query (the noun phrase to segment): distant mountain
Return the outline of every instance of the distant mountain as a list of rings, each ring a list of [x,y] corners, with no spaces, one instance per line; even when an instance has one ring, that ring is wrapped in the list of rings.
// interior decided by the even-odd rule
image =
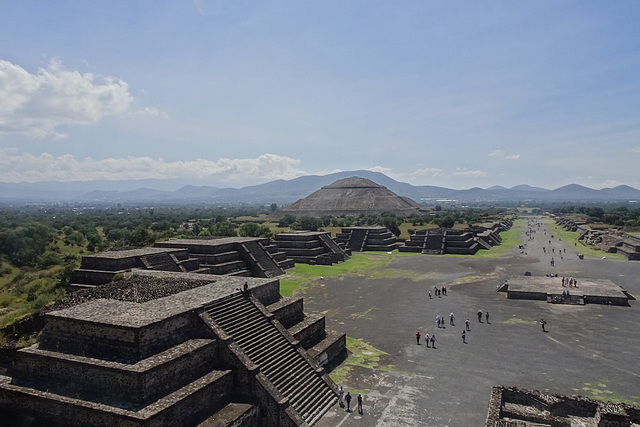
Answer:
[[[288,180],[276,180],[263,184],[238,188],[223,188],[207,185],[195,185],[184,180],[97,181],[29,183],[0,183],[0,203],[51,203],[60,202],[105,204],[110,203],[163,203],[268,204],[275,203],[281,206],[290,204],[340,179],[355,177],[366,178],[400,195],[428,205],[451,201],[461,203],[486,203],[535,201],[542,202],[604,202],[640,200],[640,190],[625,185],[597,190],[574,184],[568,185],[552,190],[521,184],[510,188],[495,186],[485,189],[477,187],[463,190],[457,190],[433,186],[417,186],[397,181],[381,173],[362,170],[321,175],[311,175]]]

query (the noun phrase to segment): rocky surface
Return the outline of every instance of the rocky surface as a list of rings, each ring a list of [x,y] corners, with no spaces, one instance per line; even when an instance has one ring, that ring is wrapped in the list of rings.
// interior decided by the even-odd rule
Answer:
[[[130,302],[142,303],[168,296],[187,290],[195,288],[211,283],[211,280],[201,280],[190,278],[171,278],[134,275],[128,278],[90,289],[82,290],[73,293],[43,310],[44,313],[68,308],[86,302],[97,299],[111,299]]]

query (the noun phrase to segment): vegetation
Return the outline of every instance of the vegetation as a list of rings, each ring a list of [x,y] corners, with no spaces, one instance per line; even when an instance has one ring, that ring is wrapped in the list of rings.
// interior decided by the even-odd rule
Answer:
[[[5,326],[26,315],[37,311],[47,304],[64,296],[73,270],[79,266],[81,256],[119,247],[140,247],[150,245],[157,241],[173,238],[203,236],[240,236],[269,238],[279,233],[294,230],[317,230],[330,232],[335,236],[343,227],[358,226],[386,226],[402,240],[419,230],[430,228],[462,228],[498,220],[516,212],[513,208],[495,207],[469,208],[438,206],[430,215],[401,218],[389,213],[354,217],[285,217],[279,221],[272,221],[269,215],[279,208],[273,204],[266,206],[246,206],[238,207],[203,205],[150,207],[117,205],[97,207],[68,205],[0,207],[0,328]],[[557,214],[568,215],[593,227],[625,226],[631,231],[640,231],[640,209],[629,206],[588,206],[556,205],[552,207],[522,207],[520,212],[539,213],[545,209]],[[340,274],[351,274],[383,264],[399,254],[395,251],[391,256],[384,254],[356,254],[346,263],[331,267],[297,265],[281,283],[283,295],[290,295],[304,283],[314,283],[319,277]],[[522,222],[516,221],[514,229],[502,234],[503,244],[488,251],[479,251],[478,257],[498,257],[520,242]],[[554,233],[569,244],[575,243],[586,256],[603,256],[601,252],[577,242],[577,235],[555,227]],[[605,256],[615,258],[615,253]]]

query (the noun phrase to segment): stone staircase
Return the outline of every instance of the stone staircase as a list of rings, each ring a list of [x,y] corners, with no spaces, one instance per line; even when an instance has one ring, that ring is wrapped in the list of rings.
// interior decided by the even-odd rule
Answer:
[[[366,243],[368,231],[367,230],[353,229],[351,232],[348,242],[348,246],[354,251],[364,251],[366,248]]]
[[[284,272],[270,254],[259,241],[251,241],[240,244],[240,245],[244,250],[244,257],[246,262],[252,266],[254,271],[259,271],[261,276],[270,278],[271,277],[276,277],[284,274]]]
[[[260,370],[281,394],[289,400],[291,406],[307,424],[312,425],[337,401],[335,385],[309,357],[289,333],[281,326],[255,298],[238,293],[222,300],[217,301],[205,307],[205,312],[224,333],[232,337],[233,341]]]

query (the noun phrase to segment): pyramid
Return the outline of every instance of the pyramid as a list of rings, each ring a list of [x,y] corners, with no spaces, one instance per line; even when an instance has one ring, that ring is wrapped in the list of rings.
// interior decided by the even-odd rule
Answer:
[[[426,212],[425,208],[409,198],[399,196],[390,190],[368,179],[357,177],[351,177],[339,180],[318,190],[306,197],[295,202],[289,206],[274,213],[273,218],[281,218],[287,215],[299,217],[304,216],[317,217],[326,216],[351,216],[356,217],[362,214],[381,214],[388,211],[399,217],[407,217],[413,214],[422,214]]]

